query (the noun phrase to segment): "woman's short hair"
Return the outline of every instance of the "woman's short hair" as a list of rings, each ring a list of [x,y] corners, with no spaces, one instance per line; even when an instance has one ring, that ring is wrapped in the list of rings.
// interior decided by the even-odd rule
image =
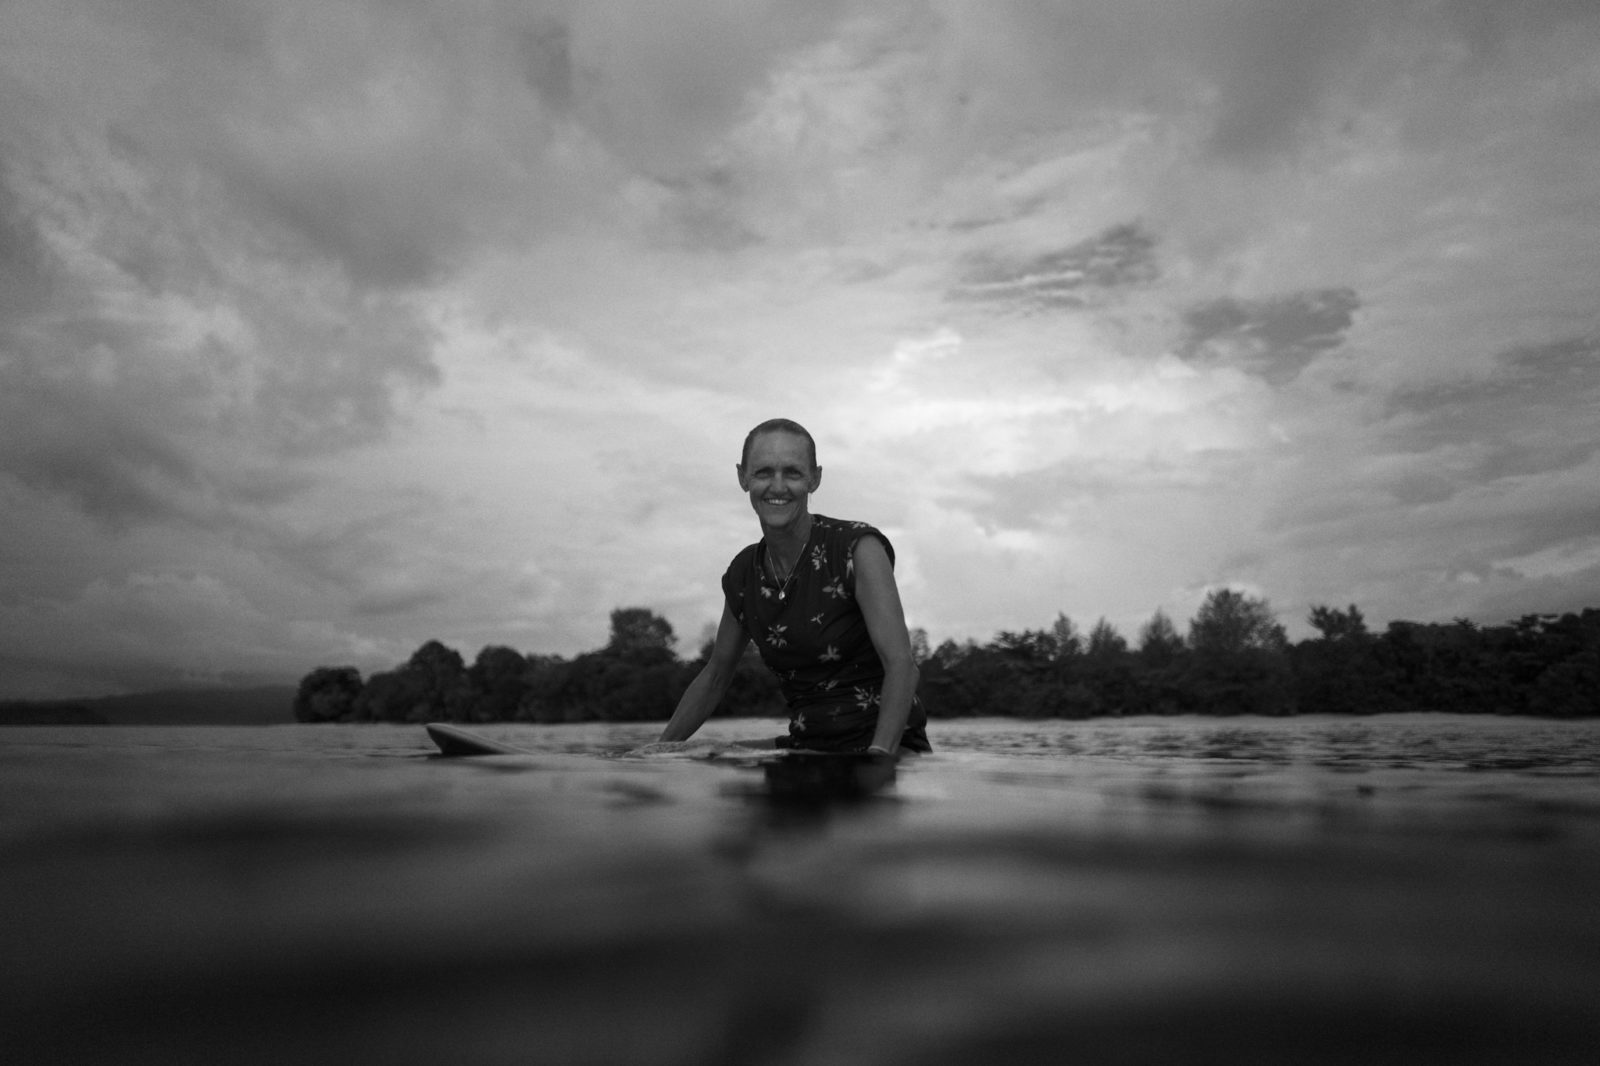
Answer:
[[[811,434],[797,422],[784,418],[775,418],[763,422],[753,428],[746,436],[743,445],[740,465],[741,469],[747,465],[753,443],[756,437],[769,432],[786,432],[800,436],[807,442],[810,469],[815,470],[817,466],[815,441]]]

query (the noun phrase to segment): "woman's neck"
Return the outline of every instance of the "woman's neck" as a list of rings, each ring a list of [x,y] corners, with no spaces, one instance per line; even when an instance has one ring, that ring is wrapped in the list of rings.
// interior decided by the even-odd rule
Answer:
[[[804,549],[809,537],[814,518],[807,512],[801,519],[792,526],[777,529],[771,528],[764,529],[763,536],[769,555],[774,556],[776,561],[782,564],[783,573],[791,572]]]

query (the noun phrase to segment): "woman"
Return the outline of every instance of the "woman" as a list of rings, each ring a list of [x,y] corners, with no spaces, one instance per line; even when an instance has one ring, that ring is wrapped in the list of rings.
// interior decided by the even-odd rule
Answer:
[[[809,497],[821,482],[814,441],[805,428],[784,418],[755,426],[745,440],[737,477],[759,519],[762,538],[736,555],[722,579],[725,603],[709,661],[688,687],[660,739],[683,741],[695,732],[724,697],[746,643],[754,639],[764,662],[778,676],[791,716],[788,735],[759,746],[893,754],[903,750],[927,752],[926,717],[915,697],[918,676],[893,572],[893,550],[884,534],[865,523],[840,521],[809,512]]]

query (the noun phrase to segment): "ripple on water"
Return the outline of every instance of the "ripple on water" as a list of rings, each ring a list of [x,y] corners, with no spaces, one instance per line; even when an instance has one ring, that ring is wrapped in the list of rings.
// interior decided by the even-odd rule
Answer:
[[[579,1062],[679,1063],[1262,1062],[1590,1062],[1600,1031],[1591,997],[1600,971],[1600,803],[1594,784],[1600,725],[1406,720],[1395,721],[1143,720],[1115,723],[934,723],[935,756],[902,762],[881,782],[823,763],[638,753],[653,730],[489,727],[538,755],[457,761],[428,758],[421,730],[337,727],[215,733],[0,733],[0,991],[7,1062]],[[770,723],[724,723],[707,730],[718,741],[769,731]]]

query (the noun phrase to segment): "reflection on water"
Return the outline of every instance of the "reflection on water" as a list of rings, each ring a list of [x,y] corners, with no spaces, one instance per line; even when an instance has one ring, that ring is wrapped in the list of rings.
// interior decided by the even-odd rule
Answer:
[[[862,819],[901,802],[893,787],[897,779],[897,759],[887,756],[791,752],[731,760],[744,772],[718,789],[721,795],[742,801],[749,814],[745,819],[727,818],[717,851],[724,856],[755,854],[765,837],[824,832],[840,818]]]
[[[855,804],[879,795],[895,782],[897,759],[887,756],[795,753],[764,761],[761,765],[764,786],[756,793],[768,803],[775,806],[824,808]]]
[[[654,728],[502,727],[501,735],[538,755],[433,759],[420,728],[327,726],[262,729],[17,729],[0,731],[0,1041],[8,1062],[517,1063],[1591,1062],[1600,1028],[1592,993],[1600,973],[1600,725],[1409,716],[1363,721],[936,722],[936,755],[900,761],[711,750],[635,754]],[[759,734],[749,725],[713,723],[713,739]]]
[[[722,794],[741,797],[756,807],[777,811],[824,814],[837,809],[851,809],[871,801],[882,801],[896,779],[897,759],[887,756],[791,752],[755,760],[752,768],[760,774],[760,781],[744,780],[724,786]]]

